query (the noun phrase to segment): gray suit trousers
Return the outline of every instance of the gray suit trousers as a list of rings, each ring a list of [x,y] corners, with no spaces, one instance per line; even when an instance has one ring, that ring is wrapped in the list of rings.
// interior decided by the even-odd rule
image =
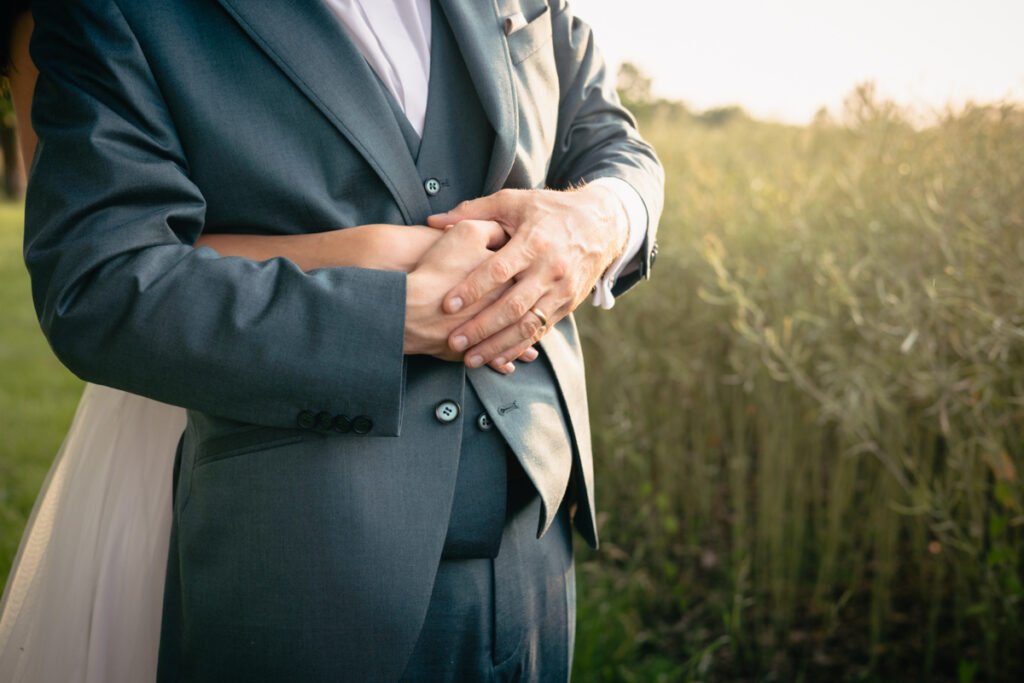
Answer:
[[[498,555],[493,559],[441,560],[425,623],[402,679],[408,681],[568,681],[575,635],[575,586],[568,505],[563,505],[553,525],[541,539],[536,538],[536,521],[541,501],[535,492],[524,488],[510,496],[508,517]]]

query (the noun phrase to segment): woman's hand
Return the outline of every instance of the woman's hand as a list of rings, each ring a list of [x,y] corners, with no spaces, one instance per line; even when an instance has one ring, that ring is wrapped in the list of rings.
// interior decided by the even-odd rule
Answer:
[[[354,257],[361,262],[350,264],[362,267],[410,272],[417,266],[425,254],[432,248],[442,235],[439,231],[425,226],[412,226],[381,224],[372,224],[330,233],[339,238],[357,241],[357,254],[349,254],[346,258]],[[352,245],[339,246],[338,251],[354,249]],[[351,232],[352,236],[341,234]]]
[[[496,299],[505,288],[497,288],[475,304],[453,314],[445,314],[441,308],[442,295],[492,255],[493,250],[507,242],[507,236],[498,224],[490,221],[464,221],[445,232],[434,231],[440,238],[422,257],[407,279],[406,326],[405,349],[407,353],[425,353],[446,360],[461,361],[463,354],[452,350],[446,341],[453,327],[462,324]],[[503,375],[514,371],[515,367],[511,360],[488,364]],[[532,346],[525,349],[518,359],[527,362],[535,360],[540,353]]]

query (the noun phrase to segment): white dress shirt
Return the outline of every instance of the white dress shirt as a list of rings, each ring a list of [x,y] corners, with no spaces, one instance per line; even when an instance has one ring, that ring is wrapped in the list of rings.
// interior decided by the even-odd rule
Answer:
[[[377,75],[394,97],[417,133],[422,136],[426,112],[430,66],[431,34],[431,0],[326,0],[327,4],[340,21]],[[607,187],[617,195],[626,213],[629,227],[629,237],[622,253],[609,267],[597,284],[592,299],[594,305],[607,309],[615,305],[611,289],[617,277],[638,267],[636,259],[647,231],[648,215],[639,193],[625,181],[617,178],[599,178],[590,183]]]

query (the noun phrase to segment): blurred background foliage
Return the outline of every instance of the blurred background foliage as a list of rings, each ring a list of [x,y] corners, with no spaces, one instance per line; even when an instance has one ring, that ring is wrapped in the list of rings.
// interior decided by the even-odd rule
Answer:
[[[581,681],[1017,681],[1024,673],[1021,630],[1024,623],[1024,491],[1019,478],[1024,455],[1024,111],[1015,105],[973,106],[936,115],[925,124],[860,86],[835,117],[824,111],[805,128],[756,121],[734,106],[699,113],[650,97],[650,81],[637,69],[622,74],[621,90],[667,167],[667,192],[654,277],[620,300],[612,313],[582,308],[578,314],[587,354],[602,543],[597,553],[577,544],[580,601],[574,677]],[[82,386],[54,361],[34,321],[20,251],[20,205],[0,209],[0,301],[6,322],[0,342],[0,575],[5,576],[39,484],[65,430]]]
[[[603,547],[596,553],[579,549],[580,608],[576,680],[831,681],[1010,681],[1024,674],[1021,628],[1024,624],[1024,491],[1019,480],[1024,451],[1024,111],[1012,105],[978,106],[938,114],[924,126],[863,84],[834,118],[824,111],[806,128],[753,121],[735,107],[694,114],[677,104],[644,99],[630,102],[667,168],[666,208],[659,230],[660,253],[650,281],[620,300],[612,313],[579,310],[587,357]]]
[[[2,172],[2,190],[4,198],[11,199],[19,197],[25,190],[25,176],[18,149],[15,128],[15,116],[6,78],[0,78],[0,172]]]

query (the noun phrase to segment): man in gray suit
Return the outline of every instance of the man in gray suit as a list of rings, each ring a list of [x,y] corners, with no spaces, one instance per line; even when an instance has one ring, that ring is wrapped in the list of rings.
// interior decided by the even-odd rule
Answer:
[[[162,680],[565,679],[571,658],[574,606],[569,522],[595,546],[592,459],[579,343],[571,313],[622,250],[637,221],[603,180],[625,183],[643,207],[636,268],[615,282],[615,295],[648,274],[663,183],[660,165],[618,102],[590,35],[562,0],[438,0],[431,5],[429,93],[419,128],[356,40],[323,2],[289,4],[266,0],[41,0],[33,5],[37,23],[32,54],[41,72],[32,117],[40,139],[27,204],[26,255],[41,323],[57,355],[79,376],[189,408],[189,422],[179,448],[160,666]],[[360,268],[324,268],[305,273],[285,258],[256,262],[191,247],[202,233],[298,234],[373,223],[424,224],[446,232],[409,274]],[[542,357],[506,376],[484,366],[506,367],[533,343]],[[490,254],[494,240],[482,218],[504,227],[508,242]]]

